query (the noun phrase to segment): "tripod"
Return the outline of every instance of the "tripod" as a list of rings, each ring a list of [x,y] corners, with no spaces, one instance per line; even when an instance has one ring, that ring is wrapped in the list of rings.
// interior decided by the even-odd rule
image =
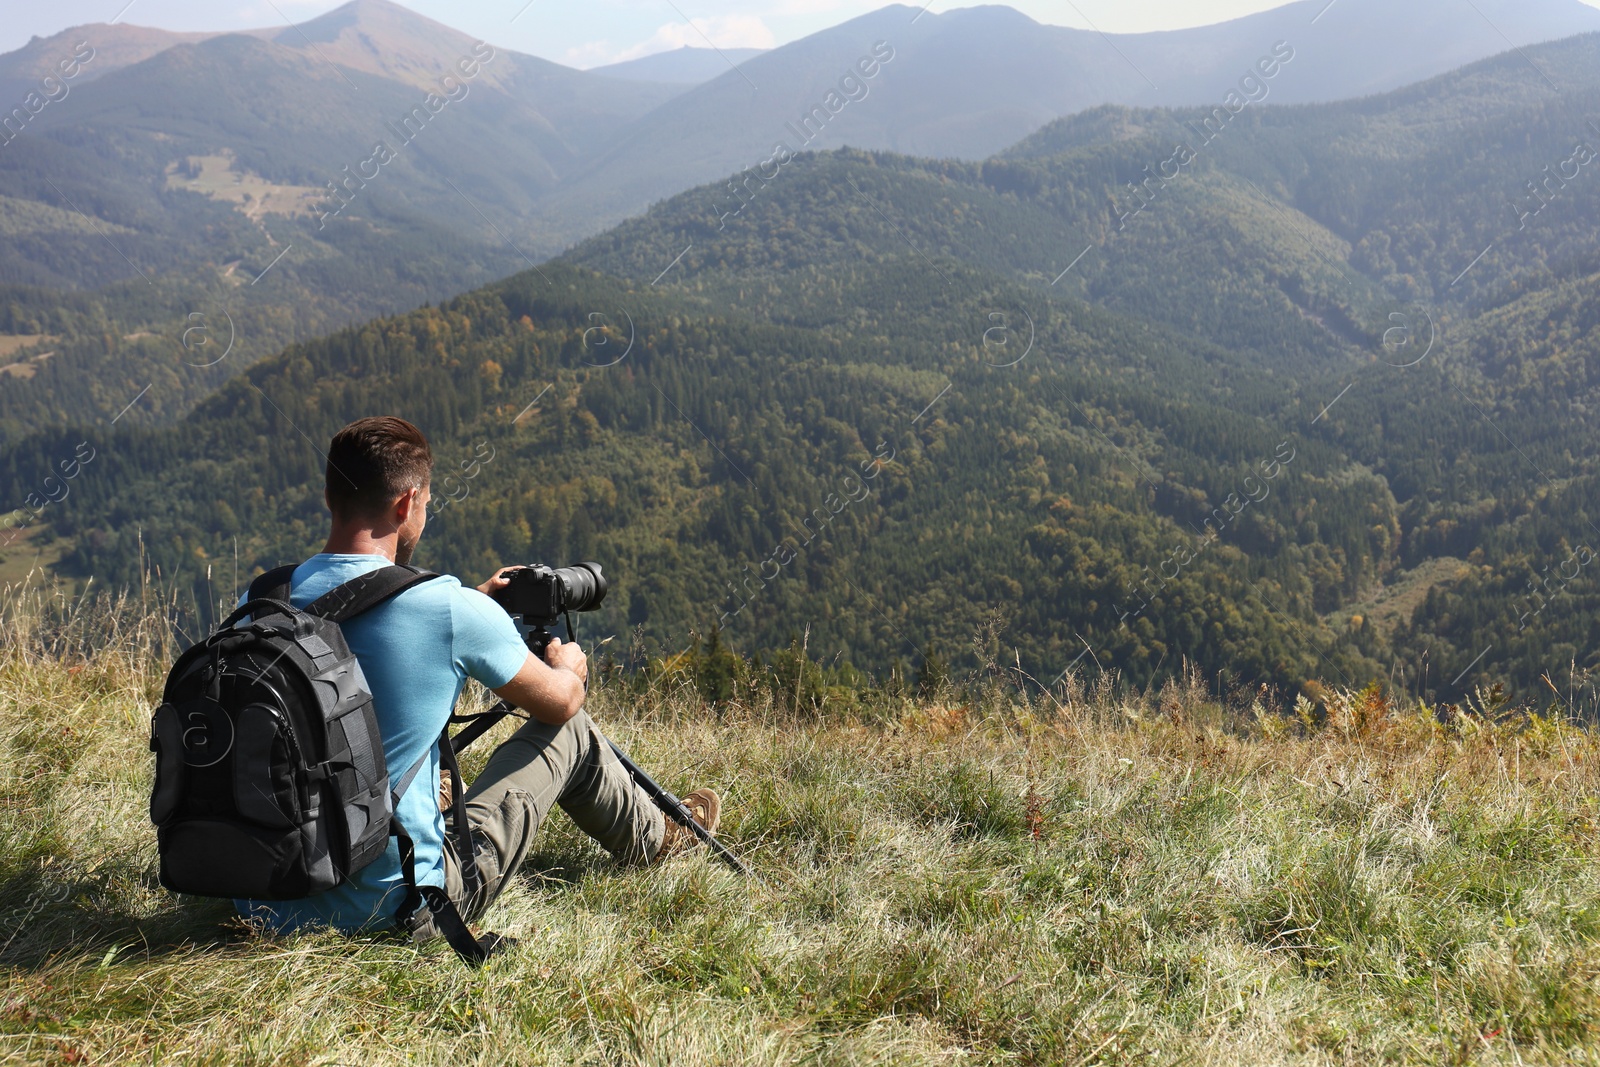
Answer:
[[[607,740],[612,751],[633,780],[665,814],[690,832],[732,869],[747,877],[755,877],[742,861],[695,820],[680,800],[646,773],[614,742]],[[515,713],[514,706],[503,700],[496,707],[487,712],[461,717],[452,716],[452,721],[465,722],[466,726],[450,739],[452,753],[457,755],[508,715]],[[551,635],[546,627],[524,627],[525,641],[536,656],[541,654]],[[568,632],[570,638],[573,630],[569,615]]]

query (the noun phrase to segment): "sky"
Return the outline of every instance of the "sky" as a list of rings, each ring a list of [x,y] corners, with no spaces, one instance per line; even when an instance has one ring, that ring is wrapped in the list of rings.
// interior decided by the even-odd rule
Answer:
[[[576,67],[592,67],[688,45],[728,48],[773,48],[884,6],[886,0],[469,0],[406,0],[405,7],[488,42]],[[118,0],[57,0],[48,4],[5,0],[6,18],[0,21],[0,53],[19,48],[35,35],[44,37],[84,23],[118,21],[170,30],[239,30],[301,22],[337,8],[344,0]],[[1043,23],[1116,33],[1136,33],[1206,25],[1281,6],[1284,0],[1011,0],[1010,6]],[[935,12],[970,6],[971,2],[934,0],[929,9]],[[1599,8],[1600,0],[1582,0]]]
[[[582,68],[634,58],[686,45],[766,48],[784,44],[881,7],[887,0],[469,0],[407,0],[403,6],[493,44]],[[15,50],[34,36],[49,36],[76,25],[117,21],[172,30],[237,30],[300,22],[339,7],[343,0],[114,0],[57,0],[47,3],[5,0],[6,16],[0,23],[0,52]],[[1219,22],[1283,5],[1283,0],[1011,0],[1010,5],[1042,23],[1119,33],[1174,29]],[[936,12],[972,5],[970,0],[934,0],[929,9]],[[1600,0],[1582,0],[1599,8]]]

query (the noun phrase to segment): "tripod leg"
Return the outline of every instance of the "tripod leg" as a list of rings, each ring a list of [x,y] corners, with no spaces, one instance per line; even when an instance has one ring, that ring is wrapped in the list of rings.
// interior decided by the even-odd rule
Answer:
[[[645,772],[614,742],[609,742],[613,752],[631,776],[651,797],[664,814],[690,831],[720,859],[740,874],[752,878],[756,877],[737,857],[695,820],[677,797],[656,782]]]
[[[615,742],[607,740],[611,749],[630,776],[651,798],[665,815],[690,831],[720,859],[740,874],[759,881],[740,859],[696,821],[676,796],[657,783],[630,758]],[[510,707],[503,700],[499,707],[489,712],[473,716],[470,723],[451,739],[452,752],[458,754],[479,737],[488,731],[509,713]]]

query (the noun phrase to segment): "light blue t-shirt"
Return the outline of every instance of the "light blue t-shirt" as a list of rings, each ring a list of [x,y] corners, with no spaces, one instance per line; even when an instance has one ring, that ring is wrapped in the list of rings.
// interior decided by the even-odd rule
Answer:
[[[340,626],[371,690],[391,781],[396,781],[426,752],[426,760],[399,803],[397,815],[415,843],[415,869],[419,884],[446,885],[443,862],[444,820],[437,807],[440,766],[437,742],[469,675],[491,689],[508,683],[522,667],[529,653],[509,615],[494,601],[475,589],[463,588],[455,577],[442,576],[414,587]],[[386,853],[333,890],[295,901],[235,901],[241,912],[279,931],[315,925],[350,931],[388,927],[406,894],[397,840],[391,836]],[[291,579],[291,602],[302,608],[342,584],[391,563],[380,555],[320,553],[296,568]]]

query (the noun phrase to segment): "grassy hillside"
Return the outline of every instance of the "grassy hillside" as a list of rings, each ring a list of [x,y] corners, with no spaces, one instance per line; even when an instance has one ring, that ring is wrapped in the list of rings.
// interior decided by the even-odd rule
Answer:
[[[265,938],[230,919],[227,906],[161,891],[147,816],[147,722],[174,639],[159,616],[165,602],[49,601],[11,590],[0,607],[0,734],[6,745],[0,879],[7,936],[1,943],[0,1056],[17,1062],[416,1063],[865,1063],[1568,1064],[1593,1060],[1600,1031],[1600,744],[1594,735],[1484,695],[1472,705],[1433,710],[1389,704],[1375,693],[1332,692],[1327,714],[1283,715],[1240,694],[1220,702],[1197,680],[1117,697],[1073,674],[1048,694],[1020,688],[1003,660],[926,698],[876,690],[854,705],[795,708],[782,684],[758,681],[709,706],[682,665],[658,664],[631,683],[603,669],[590,709],[637,758],[679,791],[704,782],[725,791],[724,837],[761,875],[751,884],[692,854],[654,870],[619,872],[558,813],[549,819],[531,863],[482,924],[521,942],[480,973],[464,969],[445,949],[323,935]]]

